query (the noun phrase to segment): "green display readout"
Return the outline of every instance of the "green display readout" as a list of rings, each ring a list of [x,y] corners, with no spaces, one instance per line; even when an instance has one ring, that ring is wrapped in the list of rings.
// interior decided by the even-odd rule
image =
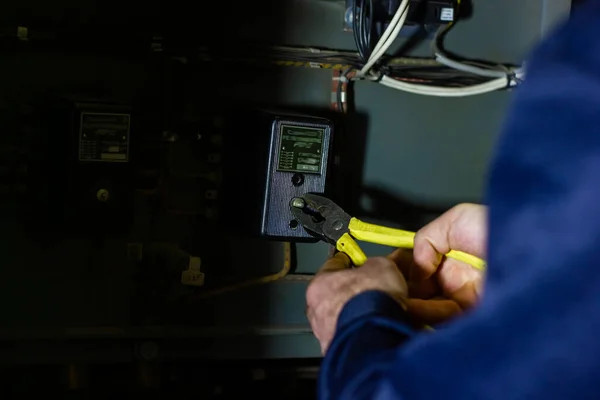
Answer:
[[[325,129],[319,128],[312,128],[287,125],[281,125],[280,129],[281,135],[278,168],[279,171],[308,173],[320,174],[322,169],[323,149],[323,142],[325,133]]]

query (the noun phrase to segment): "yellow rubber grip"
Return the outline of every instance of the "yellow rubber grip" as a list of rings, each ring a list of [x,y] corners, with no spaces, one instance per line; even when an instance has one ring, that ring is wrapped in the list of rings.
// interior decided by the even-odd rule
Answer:
[[[398,229],[390,228],[364,222],[356,218],[352,218],[349,224],[349,230],[351,235],[358,240],[397,248],[414,249],[414,243],[415,233]],[[477,257],[460,251],[452,250],[444,256],[469,264],[479,270],[484,270],[486,265],[484,261]]]
[[[345,253],[356,267],[363,265],[367,261],[367,257],[360,247],[352,237],[347,232],[336,242],[336,249],[341,252]]]

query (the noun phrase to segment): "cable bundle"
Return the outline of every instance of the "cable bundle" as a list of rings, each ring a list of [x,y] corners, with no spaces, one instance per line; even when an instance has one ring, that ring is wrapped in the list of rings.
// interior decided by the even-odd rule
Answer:
[[[522,68],[515,68],[503,65],[496,66],[485,63],[478,63],[467,61],[455,60],[443,51],[442,40],[453,25],[452,23],[440,27],[434,39],[432,47],[435,63],[429,66],[394,65],[385,61],[384,57],[386,52],[398,36],[406,21],[408,15],[410,0],[402,1],[390,23],[375,45],[372,51],[369,51],[372,35],[373,18],[368,17],[373,13],[372,1],[363,11],[360,7],[367,0],[355,0],[353,11],[353,26],[356,44],[361,58],[363,62],[355,80],[364,79],[375,81],[385,86],[399,90],[422,95],[445,97],[462,97],[482,94],[515,86],[523,79],[524,75]],[[371,26],[370,31],[365,31],[365,26]]]
[[[375,12],[373,0],[353,0],[352,14],[354,23],[353,28],[354,37],[360,59],[365,63],[369,58],[372,51],[372,43],[371,41],[374,34],[374,16]]]

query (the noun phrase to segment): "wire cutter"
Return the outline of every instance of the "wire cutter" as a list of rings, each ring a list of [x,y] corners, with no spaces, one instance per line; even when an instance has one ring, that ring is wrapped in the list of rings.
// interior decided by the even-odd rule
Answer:
[[[413,249],[415,233],[368,223],[352,217],[341,208],[328,198],[314,194],[306,194],[303,196],[292,199],[290,206],[295,219],[312,235],[335,246],[338,251],[347,254],[354,265],[358,267],[365,263],[368,258],[354,239],[372,243],[398,248]],[[485,270],[485,262],[479,258],[463,252],[452,250],[446,256],[466,263],[480,270]]]

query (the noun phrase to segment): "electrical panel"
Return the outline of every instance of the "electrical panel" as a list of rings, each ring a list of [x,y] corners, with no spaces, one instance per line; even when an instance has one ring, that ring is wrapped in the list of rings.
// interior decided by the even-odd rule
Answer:
[[[312,116],[270,112],[255,112],[231,118],[232,123],[227,130],[226,174],[226,206],[229,226],[234,229],[274,239],[302,241],[314,241],[313,237],[307,234],[294,219],[289,206],[291,200],[308,192],[323,193],[327,191],[328,176],[334,130],[333,124],[329,119]]]
[[[58,137],[52,152],[56,157],[56,162],[62,165],[63,178],[65,187],[62,211],[64,227],[73,232],[112,236],[125,232],[132,215],[133,188],[131,186],[131,138],[132,114],[129,107],[112,103],[75,101],[63,103],[63,107],[55,112],[65,116],[53,129]],[[59,139],[63,129],[68,130],[68,136],[63,140]]]

